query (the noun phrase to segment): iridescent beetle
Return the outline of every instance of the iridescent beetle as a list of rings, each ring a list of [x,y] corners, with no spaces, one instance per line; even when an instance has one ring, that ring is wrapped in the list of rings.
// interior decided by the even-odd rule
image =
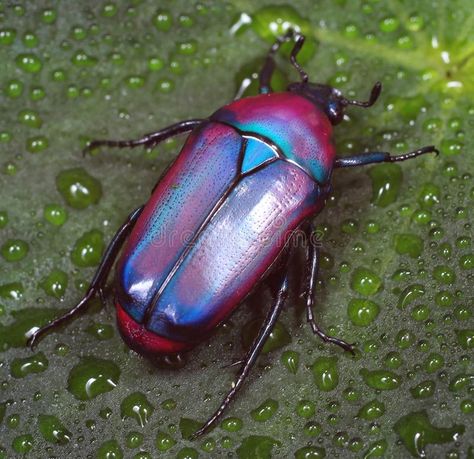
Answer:
[[[287,262],[296,230],[304,232],[307,241],[306,258],[307,279],[305,289],[307,319],[313,332],[326,342],[332,342],[351,352],[353,347],[343,340],[326,335],[314,319],[312,307],[319,262],[319,249],[312,236],[312,219],[324,206],[331,189],[331,176],[334,168],[361,166],[374,163],[403,161],[429,152],[438,153],[434,146],[427,146],[403,155],[393,156],[386,152],[373,152],[347,157],[337,157],[331,141],[332,126],[341,122],[347,106],[371,107],[381,92],[380,81],[373,86],[369,100],[365,102],[346,99],[338,90],[326,85],[310,83],[307,74],[295,59],[304,43],[304,36],[290,29],[272,45],[259,76],[259,95],[236,100],[218,110],[208,118],[183,121],[135,140],[94,140],[88,147],[151,147],[176,134],[191,131],[179,155],[157,184],[148,202],[131,213],[110,243],[86,294],[73,309],[35,332],[28,341],[31,347],[47,332],[83,310],[91,298],[101,293],[108,275],[122,247],[127,242],[117,264],[115,283],[115,300],[119,330],[126,343],[138,353],[149,356],[179,353],[193,348],[226,319],[269,272],[279,276],[279,285],[273,302],[254,342],[242,361],[235,383],[217,410],[194,436],[198,437],[214,425],[242,386],[273,328],[284,305],[288,290]],[[302,81],[290,84],[285,92],[273,93],[269,84],[275,67],[274,57],[282,43],[294,39],[290,59]]]

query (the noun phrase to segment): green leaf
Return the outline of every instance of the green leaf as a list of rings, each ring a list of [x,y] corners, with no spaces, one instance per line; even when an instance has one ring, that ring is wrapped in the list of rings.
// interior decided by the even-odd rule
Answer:
[[[156,2],[149,0],[82,2],[3,2],[0,6],[0,95],[3,116],[0,131],[0,290],[1,414],[0,457],[71,457],[79,455],[95,457],[155,457],[164,451],[172,457],[220,456],[265,457],[364,457],[404,457],[426,451],[427,457],[466,456],[474,443],[472,424],[472,357],[473,208],[474,42],[474,11],[469,0],[401,1],[294,0],[285,4],[245,0]],[[31,331],[78,303],[92,277],[103,249],[130,211],[145,203],[154,184],[182,144],[183,137],[166,142],[150,151],[104,148],[84,157],[81,152],[89,139],[131,139],[184,119],[206,117],[231,100],[246,78],[245,95],[256,92],[256,74],[274,37],[292,25],[308,36],[300,61],[313,82],[334,84],[347,98],[366,99],[375,80],[384,86],[378,103],[368,110],[350,106],[345,120],[334,129],[334,143],[340,156],[373,151],[407,152],[425,145],[437,145],[442,154],[424,156],[390,167],[380,166],[334,171],[332,196],[314,222],[325,231],[322,241],[324,255],[313,312],[323,331],[357,345],[355,359],[334,345],[324,345],[308,328],[298,289],[304,274],[297,257],[292,272],[292,292],[278,323],[290,336],[261,357],[242,389],[225,414],[239,429],[223,428],[222,423],[198,441],[189,442],[183,419],[208,419],[231,386],[236,368],[222,368],[244,355],[245,325],[266,311],[269,301],[264,286],[208,341],[166,368],[129,351],[118,333],[108,333],[109,339],[95,339],[90,332],[95,323],[115,325],[112,293],[102,311],[97,307],[41,340],[36,355],[24,346]],[[274,87],[281,89],[299,76],[288,60],[289,44],[278,55]],[[132,415],[122,416],[120,407],[136,393],[146,396],[150,422],[140,422]],[[415,444],[411,433],[421,429],[448,429],[443,442]],[[270,399],[279,407],[265,423],[256,421],[252,414]],[[48,435],[62,429],[72,441],[45,442],[45,429],[34,419],[50,420]],[[355,320],[354,304],[377,304],[377,311],[370,320]],[[375,400],[382,406],[375,423],[357,414]],[[61,290],[53,295],[45,286],[52,273],[61,273]],[[415,397],[426,381],[435,381],[434,397]],[[297,414],[303,401],[316,408],[310,419]],[[31,371],[38,354],[48,363],[39,372]],[[320,379],[331,370],[338,376],[328,386]],[[334,362],[331,368],[321,368],[321,363]]]

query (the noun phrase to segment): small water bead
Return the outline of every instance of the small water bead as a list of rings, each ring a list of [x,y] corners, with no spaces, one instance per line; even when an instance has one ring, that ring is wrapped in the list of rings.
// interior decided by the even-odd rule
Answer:
[[[13,44],[14,41],[17,33],[15,29],[11,28],[3,28],[1,29],[0,30],[0,45],[4,45],[8,46],[12,44]]]
[[[34,439],[32,435],[30,434],[26,434],[15,437],[12,442],[12,447],[14,451],[20,454],[26,454],[33,449],[34,443]]]
[[[66,81],[67,77],[67,74],[65,70],[61,69],[56,69],[51,73],[51,77],[52,81],[57,82],[62,82]]]
[[[461,412],[464,414],[470,414],[474,413],[474,400],[470,399],[466,399],[461,401],[460,406]]]
[[[95,338],[102,341],[110,339],[114,336],[114,328],[111,324],[94,323],[86,328],[86,332],[87,332]]]
[[[68,218],[68,214],[66,210],[61,206],[57,204],[46,204],[43,211],[43,216],[46,221],[55,226],[62,226],[66,222]]]
[[[424,321],[428,318],[430,314],[430,310],[428,306],[426,305],[418,305],[413,308],[411,312],[411,316],[414,320],[419,321]]]
[[[408,35],[404,35],[397,38],[397,46],[401,49],[408,50],[406,49],[411,49],[414,47],[414,43],[413,39],[409,36]]]
[[[271,399],[267,399],[258,406],[258,407],[251,411],[251,415],[254,420],[258,422],[264,422],[272,418],[278,409],[279,405],[278,401]]]
[[[34,54],[30,53],[20,53],[16,58],[16,63],[17,67],[27,73],[39,73],[41,70],[43,65],[39,57]]]
[[[98,203],[102,195],[102,187],[100,182],[95,178],[89,174],[82,168],[79,167],[62,171],[56,176],[56,187],[69,206],[78,209],[83,209],[93,204]]]
[[[63,343],[58,343],[55,347],[55,354],[59,356],[64,357],[69,354],[70,349],[68,345]]]
[[[160,10],[155,13],[155,14],[152,19],[152,22],[155,27],[158,31],[165,32],[169,31],[171,28],[173,23],[173,19],[171,15],[168,11],[164,10]]]
[[[140,392],[134,392],[126,397],[121,404],[121,415],[122,419],[129,418],[134,418],[141,427],[144,427],[148,422],[154,411],[154,407],[148,400],[144,394]]]
[[[436,386],[435,382],[431,380],[423,381],[414,387],[410,388],[411,393],[413,398],[418,399],[424,399],[432,397],[434,393]]]
[[[192,17],[189,15],[185,14],[181,14],[178,18],[178,21],[180,25],[187,28],[192,26],[194,25],[194,21]]]
[[[385,207],[396,201],[401,185],[403,178],[402,168],[396,164],[384,164],[373,167],[368,171],[368,175],[370,176],[372,184],[372,202],[378,206]]]
[[[351,299],[349,303],[347,312],[349,317],[353,324],[359,326],[364,327],[370,325],[377,317],[380,311],[380,307],[375,303],[369,300],[361,299]]]
[[[152,71],[157,71],[161,70],[164,66],[165,63],[164,62],[162,58],[155,56],[153,56],[148,59],[148,69]]]
[[[102,5],[101,14],[103,17],[110,18],[116,16],[116,15],[118,11],[117,5],[113,3],[109,2]]]
[[[36,111],[32,110],[21,110],[18,114],[18,120],[25,125],[32,128],[40,128],[42,125],[42,120],[40,116]]]
[[[474,269],[474,254],[465,254],[467,255],[462,255],[459,260],[459,267],[464,270],[469,270]]]
[[[57,18],[57,14],[56,10],[49,8],[45,8],[47,9],[42,10],[40,17],[42,21],[46,24],[51,24],[55,23]]]
[[[364,454],[364,459],[369,459],[378,457],[382,457],[384,456],[388,446],[388,442],[384,439],[382,439],[374,442],[370,444],[367,450]]]
[[[379,27],[382,32],[389,33],[396,31],[399,27],[400,26],[400,22],[397,18],[393,17],[386,17],[379,23]]]
[[[315,383],[319,390],[327,392],[333,390],[337,387],[339,380],[339,374],[337,366],[337,357],[326,357],[322,356],[317,358],[314,362],[311,368],[314,378]]]
[[[44,88],[35,86],[32,86],[30,90],[30,99],[33,101],[38,101],[44,99],[46,95]]]
[[[97,459],[123,459],[123,452],[117,440],[112,439],[105,442],[100,446],[97,452]]]
[[[227,431],[232,432],[236,432],[242,429],[243,425],[243,421],[239,418],[235,417],[229,417],[225,419],[224,419],[221,424],[221,428]]]
[[[47,370],[49,362],[44,353],[40,352],[35,355],[23,358],[16,358],[12,360],[10,368],[10,372],[13,377],[18,379],[23,378],[31,374],[41,373]]]
[[[312,421],[306,423],[303,430],[306,436],[313,437],[320,435],[322,431],[322,427],[320,423]]]
[[[360,267],[354,270],[351,277],[351,288],[357,292],[363,295],[372,295],[376,293],[382,286],[382,280],[376,273],[369,269]]]
[[[454,271],[454,270],[449,267],[444,265],[439,265],[441,266],[436,266],[433,271],[433,278],[441,284],[447,284],[449,285],[454,283],[456,279],[456,275]]]
[[[363,378],[365,383],[370,387],[374,389],[383,390],[393,390],[399,387],[401,383],[401,378],[396,374],[390,371],[386,370],[376,370],[370,371],[366,369],[361,369],[359,373],[360,373]]]
[[[343,30],[343,34],[346,38],[353,39],[359,37],[360,33],[359,28],[354,24],[350,23],[345,26]]]
[[[177,406],[177,402],[173,399],[167,399],[162,402],[161,403],[160,405],[164,410],[169,411],[174,410]]]
[[[175,87],[175,83],[171,80],[167,78],[163,78],[158,80],[155,86],[158,91],[165,94],[169,93],[173,91]]]
[[[395,338],[395,342],[400,349],[406,349],[410,347],[415,341],[415,336],[411,331],[404,329],[398,332]]]
[[[177,52],[182,55],[192,55],[196,53],[198,45],[196,40],[188,40],[190,41],[180,42],[177,45]]]
[[[12,79],[7,82],[5,86],[4,93],[9,97],[13,99],[15,99],[19,97],[23,94],[24,86],[23,82],[20,82],[22,81],[16,79]]]
[[[38,424],[39,430],[41,434],[45,440],[51,443],[60,445],[64,445],[70,442],[72,434],[63,424],[56,416],[40,414],[38,417]]]
[[[473,349],[474,347],[474,329],[463,329],[461,330],[456,330],[457,339],[462,348],[467,350],[469,349]]]
[[[155,441],[155,444],[158,450],[159,451],[164,452],[168,450],[173,447],[176,443],[176,441],[168,434],[164,432],[160,431],[158,431]]]
[[[455,242],[456,246],[457,247],[461,249],[465,249],[471,246],[471,238],[468,236],[461,236],[457,238]]]
[[[361,395],[358,389],[357,389],[353,387],[348,387],[343,391],[343,395],[344,399],[350,402],[355,402],[360,399]]]
[[[297,403],[296,408],[296,412],[298,416],[299,416],[307,419],[315,415],[316,409],[315,403],[309,400],[301,400]]]
[[[289,350],[282,353],[281,360],[282,364],[287,368],[290,373],[295,374],[297,374],[296,373],[298,369],[300,357],[299,358],[299,353],[296,352],[291,350]]]
[[[29,48],[33,48],[37,46],[39,42],[38,38],[33,32],[29,31],[25,32],[22,38],[22,41],[25,47]]]
[[[26,141],[26,148],[28,152],[33,153],[37,153],[41,152],[46,149],[49,145],[49,143],[48,139],[44,136],[40,135],[41,136],[36,136],[28,138]]]
[[[405,27],[409,30],[413,32],[417,32],[421,30],[424,26],[425,22],[423,17],[416,13],[409,16],[407,21],[405,23]]]
[[[53,269],[47,277],[43,278],[40,285],[43,289],[48,295],[59,299],[63,298],[68,285],[68,275],[63,271],[59,269]]]
[[[384,365],[389,368],[392,369],[396,369],[400,367],[403,363],[403,360],[399,352],[393,351],[391,351],[385,356],[384,361]]]
[[[84,233],[76,242],[71,252],[71,259],[74,264],[79,267],[90,267],[97,266],[100,262],[102,258],[102,254],[105,248],[104,235],[100,230],[94,229]]]
[[[437,305],[444,307],[449,307],[453,304],[454,298],[452,294],[448,291],[443,290],[436,293],[435,297],[435,301]]]
[[[418,195],[418,201],[421,206],[425,208],[430,208],[435,205],[440,203],[441,196],[441,192],[440,188],[436,185],[431,183],[425,183],[421,189]]]
[[[130,76],[125,77],[125,82],[128,87],[133,89],[137,89],[142,88],[145,84],[146,80],[144,76],[138,75],[128,75]]]
[[[20,415],[15,413],[8,416],[6,420],[6,425],[11,429],[16,429],[20,424]]]
[[[103,393],[113,390],[116,386],[120,377],[120,368],[114,362],[90,356],[86,356],[81,359],[79,363],[74,366],[71,370],[68,377],[68,384],[67,389],[79,400],[89,400],[94,398]]]
[[[84,40],[87,36],[87,32],[85,28],[79,25],[75,25],[77,26],[73,26],[71,33],[71,37],[76,40],[79,41],[80,41]]]

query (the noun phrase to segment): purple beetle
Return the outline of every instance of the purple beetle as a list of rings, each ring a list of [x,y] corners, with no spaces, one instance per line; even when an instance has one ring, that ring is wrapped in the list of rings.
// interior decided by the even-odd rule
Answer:
[[[381,82],[375,84],[367,102],[346,99],[338,90],[326,85],[309,83],[307,74],[295,60],[306,38],[291,29],[271,47],[259,76],[259,95],[237,100],[218,110],[208,118],[183,121],[136,140],[95,140],[86,148],[144,146],[150,148],[176,134],[192,131],[179,155],[157,184],[148,202],[131,213],[109,245],[86,294],[73,309],[35,332],[28,341],[32,347],[44,333],[82,311],[96,294],[101,295],[109,273],[122,247],[127,242],[117,264],[115,283],[115,300],[119,331],[128,345],[141,354],[149,356],[174,354],[192,349],[228,317],[259,283],[271,273],[279,277],[279,285],[273,302],[253,344],[242,361],[235,383],[217,410],[192,437],[197,438],[215,424],[243,384],[272,330],[283,307],[288,293],[288,258],[292,246],[290,242],[298,229],[306,235],[307,280],[305,287],[307,318],[313,332],[325,341],[334,343],[353,353],[352,345],[324,333],[315,322],[312,309],[319,262],[319,249],[311,235],[313,231],[311,220],[324,206],[331,189],[331,176],[334,168],[360,166],[374,163],[402,161],[430,152],[439,153],[432,145],[402,155],[392,156],[386,152],[373,152],[347,157],[337,157],[331,141],[332,126],[341,122],[347,105],[371,107],[381,92]],[[272,93],[270,80],[275,67],[274,55],[285,41],[295,41],[290,58],[302,81],[290,84],[284,93]]]

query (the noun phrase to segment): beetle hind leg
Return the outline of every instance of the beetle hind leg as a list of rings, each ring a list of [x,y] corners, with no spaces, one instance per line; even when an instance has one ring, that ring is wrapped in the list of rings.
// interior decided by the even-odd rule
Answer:
[[[354,346],[341,339],[327,335],[318,325],[315,320],[313,312],[314,298],[315,288],[319,270],[320,251],[316,241],[313,239],[313,226],[309,224],[306,231],[307,247],[306,257],[307,261],[307,274],[308,274],[305,291],[307,320],[314,334],[320,337],[324,342],[338,345],[346,351],[351,352],[354,356]]]
[[[285,263],[283,277],[280,286],[273,304],[260,330],[258,335],[249,351],[242,362],[241,368],[234,383],[232,388],[228,393],[215,413],[208,419],[204,425],[191,436],[192,441],[205,433],[218,422],[224,412],[242,386],[251,369],[255,363],[267,339],[271,333],[276,323],[288,295],[288,275],[286,272],[286,265]]]
[[[143,205],[131,213],[124,224],[119,229],[110,243],[108,247],[86,293],[76,306],[75,306],[63,315],[55,319],[44,326],[34,331],[27,341],[27,345],[33,349],[40,339],[48,332],[56,328],[76,315],[87,308],[89,301],[98,294],[103,302],[103,289],[109,273],[122,246],[129,234],[140,214],[143,209]]]

